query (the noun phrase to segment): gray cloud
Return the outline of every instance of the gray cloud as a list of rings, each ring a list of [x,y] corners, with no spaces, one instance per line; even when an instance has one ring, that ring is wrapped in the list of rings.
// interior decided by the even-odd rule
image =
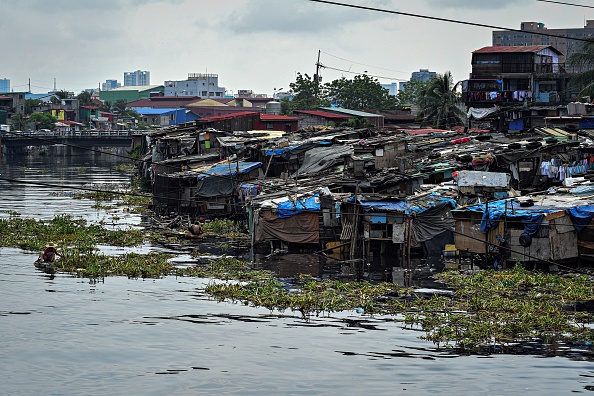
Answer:
[[[498,10],[507,8],[511,6],[517,6],[529,3],[529,0],[427,0],[427,2],[432,8],[439,9],[475,9],[479,10],[484,9]]]
[[[252,1],[248,5],[232,11],[224,25],[231,30],[244,34],[254,33],[275,32],[285,34],[299,33],[304,34],[315,34],[323,32],[354,28],[353,24],[362,23],[386,18],[387,14],[364,10],[307,1],[298,1],[260,0],[256,2]],[[388,7],[389,2],[384,0],[377,0],[365,3],[365,6],[383,8]],[[357,1],[350,4],[359,4]]]

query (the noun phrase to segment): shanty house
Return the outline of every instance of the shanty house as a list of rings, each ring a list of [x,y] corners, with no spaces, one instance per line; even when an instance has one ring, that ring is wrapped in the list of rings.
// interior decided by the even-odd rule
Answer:
[[[557,107],[566,102],[567,82],[568,78],[564,64],[559,63],[560,52],[552,46],[544,45],[534,45],[530,46],[488,46],[472,52],[472,71],[470,79],[463,81],[463,97],[467,106],[472,128],[489,129],[500,131],[528,129],[537,126],[544,126],[543,117],[556,115]]]

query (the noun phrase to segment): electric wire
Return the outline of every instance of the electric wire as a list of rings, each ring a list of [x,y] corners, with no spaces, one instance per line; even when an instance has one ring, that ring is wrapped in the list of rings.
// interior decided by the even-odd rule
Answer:
[[[587,5],[583,5],[571,3],[563,2],[559,1],[545,0],[535,0],[538,2],[542,2],[558,4],[563,5],[573,6],[577,7],[588,8],[594,9],[594,6]]]
[[[564,39],[578,41],[589,42],[593,41],[591,39],[577,38],[578,37],[572,38],[545,32],[529,31],[519,29],[509,28],[499,26],[480,23],[465,21],[419,14],[403,12],[371,7],[352,4],[348,4],[325,0],[305,0],[312,2],[356,9],[370,11],[385,13],[404,16],[431,20],[458,24],[507,31],[517,32],[525,34],[531,34]]]
[[[409,72],[405,72],[387,68],[384,68],[367,64],[354,61],[346,59],[320,50],[320,52],[324,54],[341,60],[347,62],[360,65],[365,66],[376,69],[391,71],[393,71],[399,73],[407,74]]]
[[[318,65],[322,68],[348,73],[360,75],[366,75],[370,77],[380,78],[401,81],[407,81],[409,80],[399,78],[382,76],[374,75],[366,73],[363,73],[346,70],[332,67],[325,65],[321,63]]]

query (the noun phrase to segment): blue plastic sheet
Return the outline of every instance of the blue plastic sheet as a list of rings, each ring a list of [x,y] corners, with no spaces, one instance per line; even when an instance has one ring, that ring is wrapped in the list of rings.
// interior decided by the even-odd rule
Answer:
[[[304,211],[320,211],[319,195],[316,194],[308,198],[297,199],[296,204],[289,200],[279,203],[277,209],[277,213],[279,218],[288,218]]]
[[[594,205],[587,205],[585,206],[581,206],[568,209],[565,211],[571,218],[574,226],[577,231],[579,231],[588,225],[594,216]]]
[[[399,201],[359,201],[365,212],[368,212],[372,210],[377,211],[386,211],[401,212],[406,214],[415,213],[422,213],[428,209],[445,202],[450,204],[452,208],[456,208],[456,202],[452,199],[443,197],[437,193],[432,193],[423,200],[423,205],[414,205],[407,201],[397,200]]]
[[[546,214],[557,211],[558,209],[547,208],[543,207],[533,207],[528,210],[521,207],[518,203],[504,200],[489,202],[488,211],[486,211],[486,204],[478,204],[467,208],[468,210],[482,212],[483,214],[480,226],[480,231],[485,232],[498,226],[499,222],[505,214],[508,220],[524,222],[524,233],[530,236],[534,235],[538,230],[544,219]]]
[[[197,176],[198,180],[202,180],[208,176],[228,176],[226,177],[236,176],[239,172],[239,174],[243,174],[248,173],[254,169],[258,168],[262,166],[262,162],[241,162],[237,163],[217,164],[212,168],[206,171],[202,172]]]

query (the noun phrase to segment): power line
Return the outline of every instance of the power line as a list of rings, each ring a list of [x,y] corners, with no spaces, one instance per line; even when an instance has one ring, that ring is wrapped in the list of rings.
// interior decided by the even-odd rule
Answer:
[[[557,1],[545,0],[535,0],[539,2],[544,2],[558,4],[572,6],[585,8],[589,8],[594,9],[594,6],[584,5],[575,4],[571,3]]]
[[[332,67],[321,64],[320,65],[321,69],[322,68],[349,73],[360,75],[366,75],[370,77],[371,77],[394,80],[403,81],[407,81],[409,80],[397,78],[373,75],[365,73],[355,72],[347,70]]]
[[[409,73],[407,72],[399,71],[392,69],[384,68],[366,64],[342,58],[338,56],[322,51],[320,52],[322,53],[341,60],[347,62],[356,64],[373,68],[377,69],[384,70],[392,71],[400,73]]]
[[[593,40],[581,38],[572,38],[545,32],[537,31],[529,31],[479,23],[437,17],[425,15],[402,12],[358,5],[341,3],[332,1],[322,0],[306,0],[308,1],[317,3],[326,4],[357,9],[391,14],[411,17],[458,24],[479,27],[516,32],[527,34],[531,34],[551,37],[577,41],[590,42]]]

